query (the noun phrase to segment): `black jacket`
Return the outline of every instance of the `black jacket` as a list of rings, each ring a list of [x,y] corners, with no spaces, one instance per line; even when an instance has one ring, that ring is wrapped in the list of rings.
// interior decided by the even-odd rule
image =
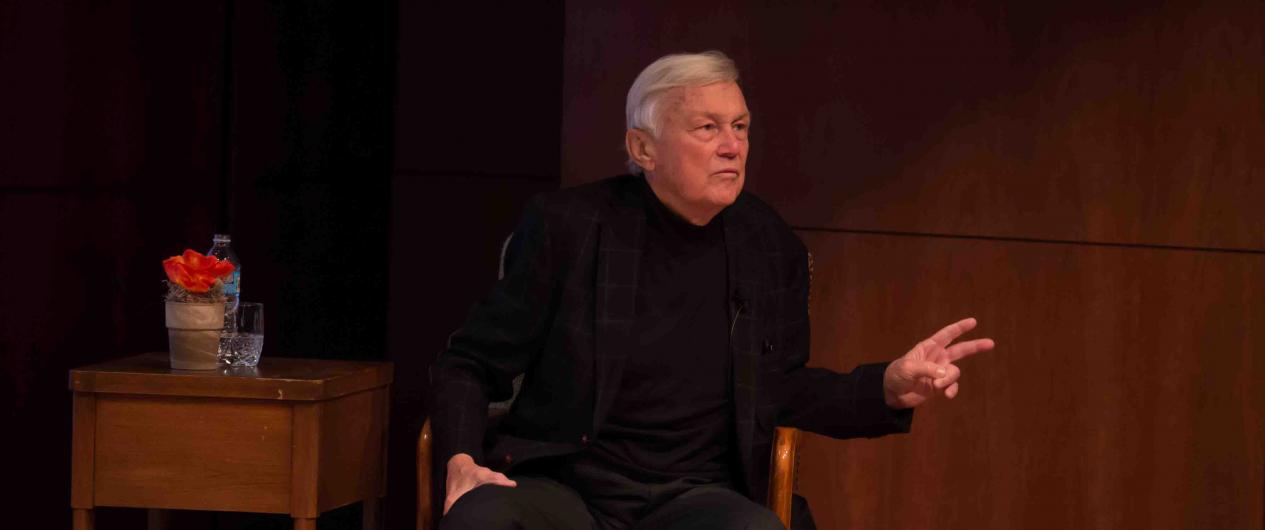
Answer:
[[[433,424],[438,462],[446,462],[453,454],[468,453],[480,464],[503,470],[533,458],[574,453],[589,444],[604,422],[630,348],[641,253],[646,219],[638,197],[641,177],[622,176],[532,198],[513,237],[505,276],[473,310],[466,324],[451,337],[449,347],[433,365]],[[735,429],[742,483],[749,498],[763,503],[767,488],[769,455],[775,426],[786,425],[839,438],[908,432],[912,411],[891,411],[883,402],[882,377],[886,364],[863,365],[846,374],[804,366],[809,357],[808,280],[807,248],[773,210],[746,192],[722,213],[728,262]],[[484,442],[488,403],[511,398],[514,377],[525,372],[519,395],[497,431]]]

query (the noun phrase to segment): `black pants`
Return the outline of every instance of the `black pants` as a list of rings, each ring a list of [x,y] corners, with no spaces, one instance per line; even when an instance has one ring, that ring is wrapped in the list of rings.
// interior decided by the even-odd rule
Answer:
[[[487,485],[474,489],[460,498],[440,521],[440,530],[491,529],[561,530],[690,529],[743,530],[779,530],[784,528],[771,511],[723,484],[708,484],[688,479],[681,479],[662,484],[643,484],[599,466],[579,464],[564,466],[565,472],[511,474],[518,486],[514,488]]]

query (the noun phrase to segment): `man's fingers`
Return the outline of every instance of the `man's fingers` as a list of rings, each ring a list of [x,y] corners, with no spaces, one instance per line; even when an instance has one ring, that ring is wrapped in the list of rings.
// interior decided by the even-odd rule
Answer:
[[[958,337],[976,327],[977,322],[975,318],[971,317],[959,321],[949,325],[934,334],[931,339],[941,346],[946,347],[954,341]]]
[[[944,389],[956,383],[961,375],[960,369],[957,366],[950,364],[942,366],[947,372],[944,377],[937,378],[933,382],[936,389]]]
[[[510,479],[505,475],[501,473],[493,471],[487,468],[481,468],[474,478],[474,483],[471,488],[487,484],[511,487],[516,487],[516,482]]]
[[[516,481],[511,480],[505,474],[494,472],[482,483],[511,487],[516,487],[517,485]]]
[[[443,513],[446,514],[454,503],[467,493],[482,485],[495,485],[509,487],[517,487],[516,481],[510,479],[505,475],[481,466],[474,470],[473,476],[469,476],[450,483],[445,498]]]
[[[982,338],[955,344],[946,348],[949,362],[955,362],[961,359],[975,354],[993,349],[995,345],[994,340],[987,338]]]
[[[953,399],[958,394],[959,390],[959,383],[954,383],[945,390],[944,395],[949,399]]]
[[[945,349],[929,338],[918,343],[906,356],[911,359],[924,360],[936,362],[947,362],[947,354]]]
[[[911,360],[906,360],[903,364],[901,371],[908,380],[915,381],[924,377],[932,379],[938,379],[944,377],[948,374],[947,368],[931,361]]]

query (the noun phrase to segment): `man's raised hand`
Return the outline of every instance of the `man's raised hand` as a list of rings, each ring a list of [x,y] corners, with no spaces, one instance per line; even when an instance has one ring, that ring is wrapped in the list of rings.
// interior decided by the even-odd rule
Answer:
[[[941,391],[949,399],[955,398],[959,390],[958,380],[961,373],[955,362],[961,359],[994,348],[993,339],[983,338],[952,344],[958,337],[976,327],[975,318],[967,318],[945,327],[929,338],[919,343],[905,355],[889,364],[884,375],[884,398],[889,407],[899,409],[916,407]]]

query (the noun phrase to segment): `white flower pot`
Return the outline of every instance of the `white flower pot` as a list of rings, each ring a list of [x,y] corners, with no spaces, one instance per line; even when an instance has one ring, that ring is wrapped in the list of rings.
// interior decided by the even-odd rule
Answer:
[[[189,303],[167,301],[166,306],[166,325],[168,329],[171,368],[187,370],[212,370],[218,368],[218,353],[220,333],[224,325],[224,303]]]

